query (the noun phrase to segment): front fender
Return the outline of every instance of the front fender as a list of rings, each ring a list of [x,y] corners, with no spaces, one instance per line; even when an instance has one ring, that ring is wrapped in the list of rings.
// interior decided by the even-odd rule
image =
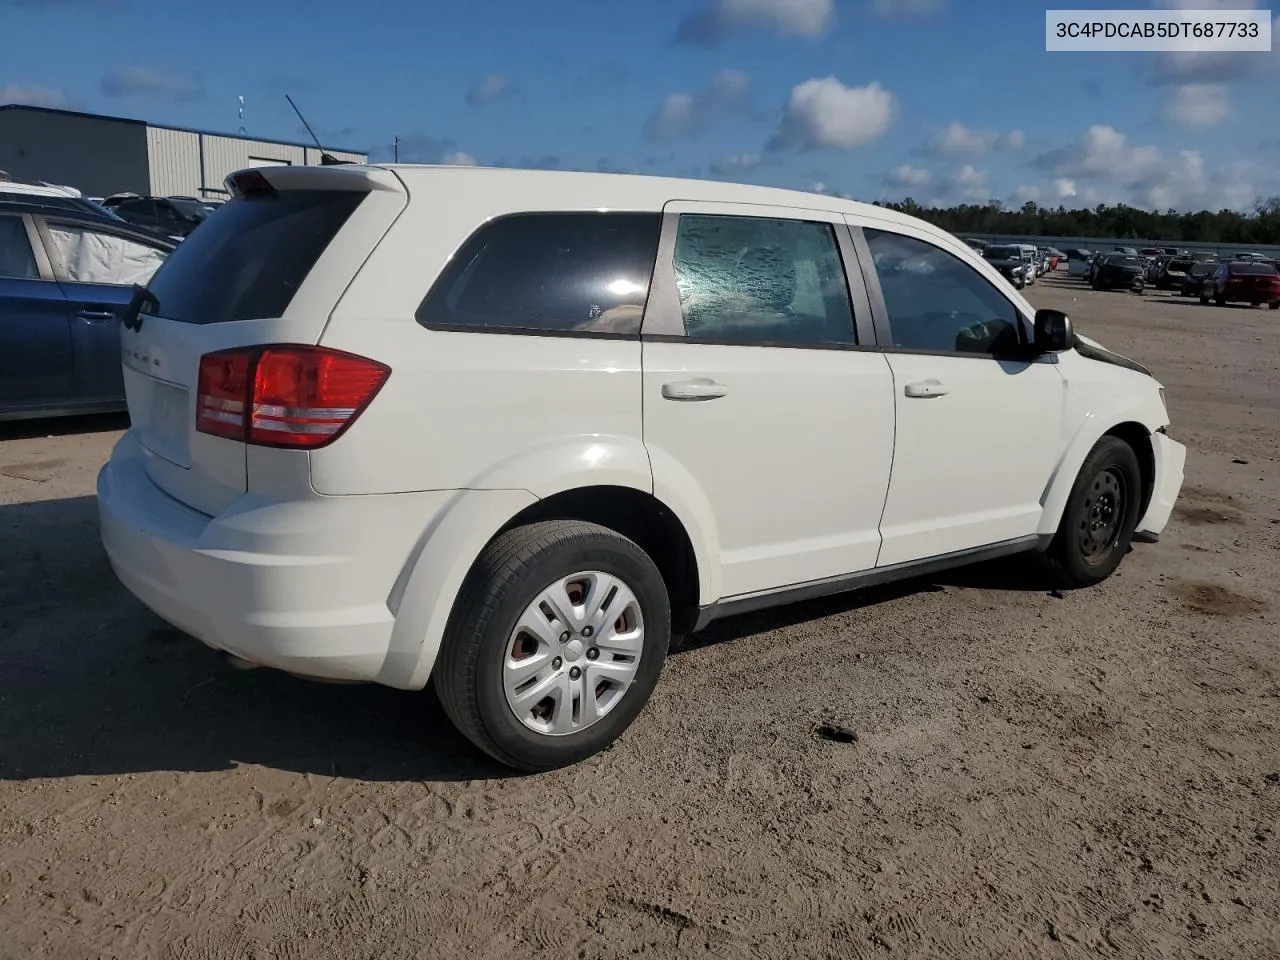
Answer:
[[[1164,410],[1157,399],[1148,399],[1127,393],[1107,398],[1088,411],[1059,461],[1042,497],[1043,513],[1036,533],[1051,537],[1057,530],[1073,485],[1087,456],[1097,442],[1110,431],[1122,423],[1139,423],[1150,435],[1168,422]]]

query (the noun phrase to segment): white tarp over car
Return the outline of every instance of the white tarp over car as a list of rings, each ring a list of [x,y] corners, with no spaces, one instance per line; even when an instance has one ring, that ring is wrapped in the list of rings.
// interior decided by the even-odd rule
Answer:
[[[70,280],[76,282],[127,285],[136,284],[146,285],[167,256],[166,251],[148,246],[119,236],[91,231],[83,228],[50,224],[48,229],[54,245],[62,259]]]

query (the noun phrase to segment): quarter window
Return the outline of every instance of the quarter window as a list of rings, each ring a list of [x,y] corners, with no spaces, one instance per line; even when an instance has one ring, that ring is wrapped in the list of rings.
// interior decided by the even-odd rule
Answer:
[[[0,216],[0,278],[15,279],[39,279],[39,273],[24,222],[17,216]]]
[[[863,230],[870,249],[892,331],[895,348],[946,353],[975,353],[987,355],[1012,352],[1020,344],[1019,315],[1012,302],[982,275],[955,256],[927,242],[899,234],[872,229]]]
[[[433,327],[519,333],[582,333],[636,336],[639,332],[651,281],[661,224],[660,213],[556,213],[515,215],[493,221],[474,233],[438,279],[417,311],[417,322]]]
[[[853,317],[847,283],[833,226],[828,223],[794,220],[693,214],[680,216],[674,254],[674,266],[686,337],[739,343],[799,346],[848,345],[855,342]]]

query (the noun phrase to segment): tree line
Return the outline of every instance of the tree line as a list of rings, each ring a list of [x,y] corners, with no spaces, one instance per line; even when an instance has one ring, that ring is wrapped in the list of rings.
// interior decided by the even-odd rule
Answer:
[[[963,204],[952,207],[923,207],[909,197],[900,202],[881,202],[877,205],[917,217],[955,234],[980,233],[1032,236],[1095,237],[1122,239],[1141,239],[1189,243],[1280,244],[1280,196],[1260,201],[1247,213],[1232,210],[1185,212],[1170,209],[1162,213],[1149,211],[1122,204],[1113,205],[1101,204],[1091,209],[1069,209],[1060,205],[1054,208],[1027,201],[1020,209],[1006,209],[998,199],[982,204]]]

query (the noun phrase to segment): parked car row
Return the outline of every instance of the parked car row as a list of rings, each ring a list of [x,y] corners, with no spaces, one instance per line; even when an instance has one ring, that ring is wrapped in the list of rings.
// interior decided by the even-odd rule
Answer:
[[[1067,256],[1057,249],[1022,243],[1000,244],[974,239],[964,241],[976,250],[1018,289],[1034,283],[1036,279],[1056,269]]]

